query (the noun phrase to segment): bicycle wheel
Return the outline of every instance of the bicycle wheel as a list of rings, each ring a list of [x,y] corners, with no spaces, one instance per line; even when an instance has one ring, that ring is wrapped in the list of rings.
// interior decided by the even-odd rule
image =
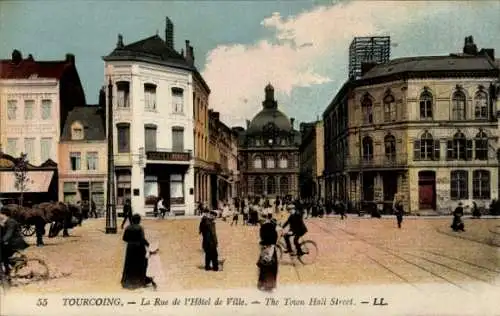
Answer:
[[[35,234],[35,227],[34,225],[24,224],[26,225],[22,225],[21,229],[22,233],[25,237],[27,237],[31,236]]]
[[[311,240],[307,240],[300,243],[301,248],[303,253],[304,254],[298,257],[298,258],[301,263],[305,265],[312,264],[315,262],[318,254],[318,250],[317,246],[315,242]]]
[[[14,278],[36,280],[45,280],[49,278],[49,270],[47,265],[42,259],[34,258],[27,258],[23,263],[16,265],[12,271],[12,277]]]

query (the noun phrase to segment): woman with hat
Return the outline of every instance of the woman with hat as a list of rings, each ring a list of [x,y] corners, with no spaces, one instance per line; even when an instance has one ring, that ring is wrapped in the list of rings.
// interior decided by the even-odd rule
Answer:
[[[459,202],[457,207],[456,208],[453,213],[453,219],[451,227],[455,232],[458,231],[465,231],[464,228],[464,224],[462,220],[462,216],[464,215],[463,205],[462,202]]]

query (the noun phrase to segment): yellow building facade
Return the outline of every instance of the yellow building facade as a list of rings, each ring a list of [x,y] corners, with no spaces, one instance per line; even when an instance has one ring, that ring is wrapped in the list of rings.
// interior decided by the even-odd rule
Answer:
[[[498,127],[497,116],[498,97],[492,88],[498,80],[498,69],[487,54],[472,55],[458,55],[396,59],[386,64],[376,66],[366,72],[361,79],[346,83],[324,114],[327,196],[352,201],[375,202],[379,208],[389,211],[395,194],[400,193],[404,198],[405,210],[414,213],[450,213],[460,202],[471,207],[473,201],[488,206],[492,199],[498,198]]]

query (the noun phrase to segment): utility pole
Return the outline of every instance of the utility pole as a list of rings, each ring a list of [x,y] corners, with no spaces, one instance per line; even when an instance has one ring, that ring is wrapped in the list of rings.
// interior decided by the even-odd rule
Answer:
[[[105,234],[117,234],[117,219],[115,198],[114,167],[114,157],[113,134],[113,85],[109,77],[108,90],[108,132],[107,136],[108,144],[107,148],[108,152],[108,167],[107,190],[106,194],[107,198],[106,213],[106,223]]]

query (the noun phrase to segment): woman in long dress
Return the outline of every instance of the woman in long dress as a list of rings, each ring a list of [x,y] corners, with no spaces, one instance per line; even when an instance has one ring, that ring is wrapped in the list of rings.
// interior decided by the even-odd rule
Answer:
[[[144,287],[151,283],[155,289],[156,285],[152,278],[146,276],[146,273],[148,265],[148,260],[146,257],[146,253],[149,242],[145,239],[144,230],[140,224],[141,218],[139,214],[134,214],[131,219],[131,224],[125,230],[123,236],[123,240],[127,243],[125,259],[121,283],[123,288],[132,289]]]
[[[257,266],[259,267],[258,288],[263,291],[271,291],[276,288],[278,269],[278,260],[276,250],[276,244],[278,240],[278,234],[276,230],[276,224],[272,217],[272,213],[268,213],[266,221],[262,225],[260,229],[260,238],[261,252]]]

